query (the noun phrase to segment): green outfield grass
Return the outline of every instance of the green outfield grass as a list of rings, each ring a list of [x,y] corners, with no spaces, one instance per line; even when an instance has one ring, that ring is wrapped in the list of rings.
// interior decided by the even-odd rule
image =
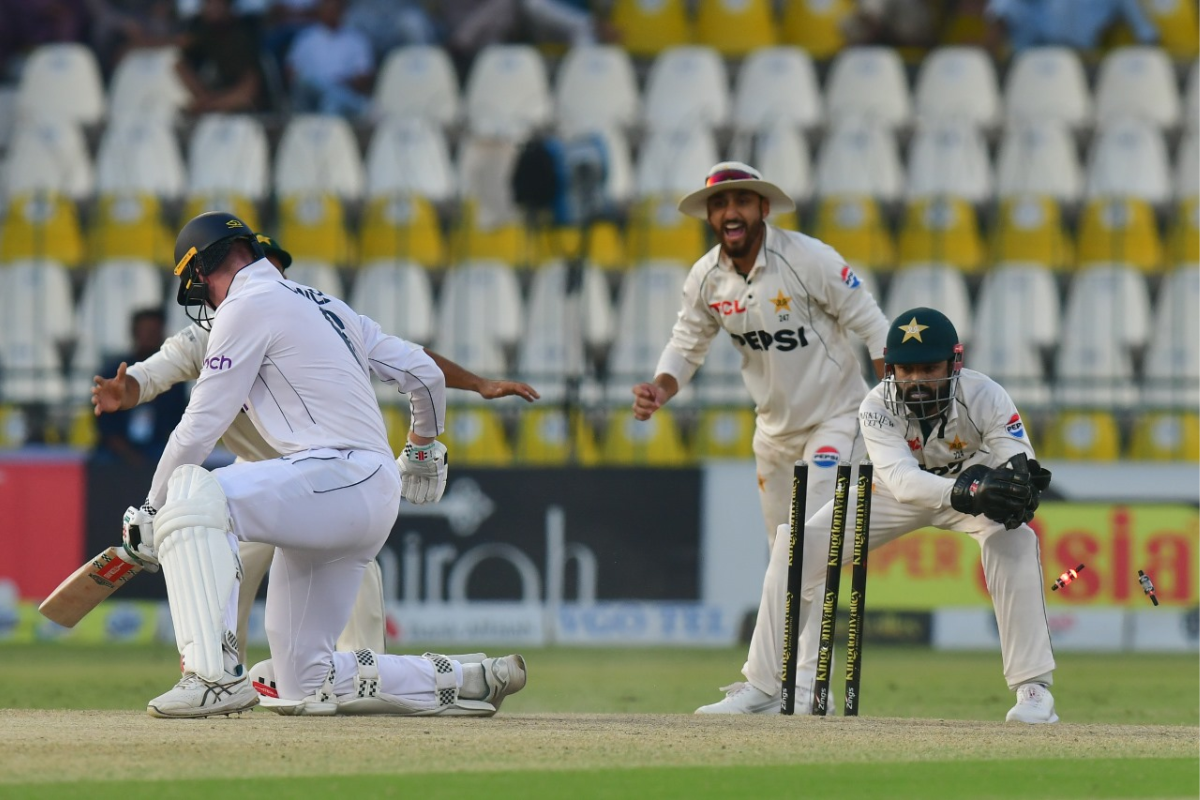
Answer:
[[[168,688],[178,673],[175,649],[161,646],[108,647],[45,643],[0,647],[0,710],[0,756],[0,798],[169,798],[414,797],[423,792],[451,798],[737,798],[748,797],[923,798],[1194,798],[1200,795],[1200,676],[1195,655],[1060,654],[1054,692],[1063,724],[1055,726],[1004,725],[1003,718],[1013,699],[1001,680],[999,655],[882,647],[866,651],[861,719],[821,720],[797,717],[705,718],[691,715],[696,706],[719,699],[718,686],[737,680],[745,649],[526,649],[530,684],[492,720],[388,718],[281,719],[260,710],[231,720],[153,721],[143,713],[147,699]]]

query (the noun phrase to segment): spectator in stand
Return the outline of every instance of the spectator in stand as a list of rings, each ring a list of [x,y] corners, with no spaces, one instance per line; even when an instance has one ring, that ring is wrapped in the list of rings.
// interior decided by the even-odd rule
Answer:
[[[439,42],[437,27],[419,0],[350,0],[346,10],[345,21],[346,25],[361,32],[371,43],[377,62],[382,62],[389,51],[396,47],[406,45],[431,45]]]
[[[854,45],[883,45],[895,47],[908,47],[929,48],[937,42],[937,16],[930,0],[856,0],[854,11],[842,21],[842,29],[848,43]]]
[[[1097,47],[1103,34],[1114,24],[1122,20],[1128,23],[1140,43],[1156,43],[1159,38],[1158,30],[1135,0],[1003,0],[990,0],[986,12],[990,23],[989,46],[996,53],[1001,53],[1006,43],[1011,53],[1037,46],[1061,45],[1088,51]]]
[[[181,41],[182,56],[176,67],[181,79],[193,96],[188,110],[192,113],[254,111],[260,110],[263,91],[263,80],[258,59],[259,47],[249,23],[234,15],[231,0],[204,0],[199,13],[190,23]]]
[[[182,418],[188,402],[184,383],[177,383],[150,401],[130,409],[106,414],[96,420],[99,438],[93,457],[98,460],[135,467],[154,464],[161,457],[171,433]],[[157,308],[138,311],[132,316],[131,329],[134,345],[133,353],[112,362],[101,371],[104,376],[116,374],[128,364],[144,361],[159,351],[164,342],[165,314]]]
[[[296,36],[315,21],[316,0],[265,0],[268,5],[264,35],[264,46],[282,72],[287,54]]]
[[[87,36],[90,20],[84,0],[0,0],[0,79],[18,76],[24,56],[40,45],[54,43],[83,42]]]
[[[153,47],[173,44],[178,40],[179,27],[173,0],[86,0],[92,19],[91,41],[106,76],[111,76],[114,68],[129,50],[140,47]]]
[[[297,35],[287,55],[287,73],[292,89],[293,107],[295,111],[360,116],[368,110],[375,68],[375,63],[370,41],[359,31],[344,24],[345,0],[320,0],[317,7],[317,21]]]

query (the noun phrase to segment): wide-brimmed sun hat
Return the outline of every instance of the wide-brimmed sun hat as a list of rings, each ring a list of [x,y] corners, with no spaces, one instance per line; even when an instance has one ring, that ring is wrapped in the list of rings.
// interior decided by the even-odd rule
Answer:
[[[794,201],[779,187],[763,179],[758,171],[745,163],[728,161],[716,164],[707,174],[704,187],[686,196],[679,202],[678,210],[687,215],[699,219],[707,219],[707,198],[719,192],[743,189],[756,192],[770,201],[772,212],[780,213],[794,210],[795,206]]]

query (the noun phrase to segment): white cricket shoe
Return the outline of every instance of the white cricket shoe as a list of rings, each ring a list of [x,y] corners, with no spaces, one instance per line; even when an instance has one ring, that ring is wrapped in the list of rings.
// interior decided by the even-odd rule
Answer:
[[[247,677],[245,670],[239,667],[239,676],[227,672],[221,682],[207,682],[194,673],[186,673],[173,689],[148,702],[147,710],[150,715],[159,718],[200,718],[234,714],[249,710],[259,704],[259,697]]]
[[[521,655],[513,654],[502,657],[492,658],[484,658],[481,663],[488,693],[481,699],[499,709],[505,697],[518,692],[526,686],[527,674],[525,662]]]
[[[1015,721],[1031,724],[1041,724],[1056,723],[1060,720],[1055,711],[1053,696],[1045,686],[1039,683],[1029,683],[1019,686],[1016,691],[1017,697],[1016,705],[1006,714],[1006,721]]]
[[[779,692],[770,696],[747,682],[737,682],[720,689],[728,694],[722,701],[697,708],[695,714],[756,714],[779,713],[781,706],[781,696]],[[797,708],[803,708],[811,705],[811,699],[806,692],[798,690]]]

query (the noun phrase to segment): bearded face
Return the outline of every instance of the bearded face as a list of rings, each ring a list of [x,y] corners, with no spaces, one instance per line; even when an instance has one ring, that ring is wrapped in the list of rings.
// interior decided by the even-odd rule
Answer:
[[[951,398],[952,386],[949,363],[944,361],[932,364],[894,365],[896,390],[908,411],[911,418],[920,420],[936,418],[945,412]]]
[[[765,218],[769,210],[769,202],[756,193],[748,190],[730,190],[718,193],[708,198],[708,221],[726,255],[734,260],[746,257],[756,252],[765,235]]]

